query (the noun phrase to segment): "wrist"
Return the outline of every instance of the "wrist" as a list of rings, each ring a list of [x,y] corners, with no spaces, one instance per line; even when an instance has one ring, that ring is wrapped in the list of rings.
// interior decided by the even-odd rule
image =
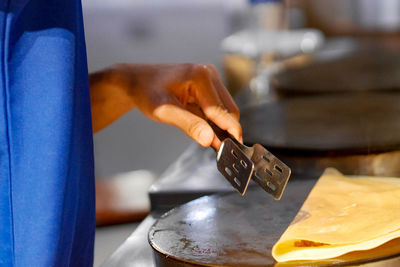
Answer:
[[[127,93],[125,82],[123,80],[123,75],[118,74],[117,70],[113,68],[109,68],[97,72],[90,75],[90,88],[93,132],[96,132],[104,128],[135,107],[132,96]]]
[[[91,91],[101,91],[100,94],[109,99],[114,99],[113,102],[117,102],[129,109],[132,109],[136,107],[133,95],[131,91],[133,84],[132,79],[132,75],[127,74],[127,64],[115,64],[107,68],[94,73],[89,76],[90,82]]]

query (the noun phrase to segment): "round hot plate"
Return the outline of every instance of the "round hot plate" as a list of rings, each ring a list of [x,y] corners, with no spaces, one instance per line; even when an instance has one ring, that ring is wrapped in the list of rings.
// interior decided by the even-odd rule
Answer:
[[[342,93],[368,91],[399,91],[400,87],[400,55],[398,51],[393,51],[384,48],[365,44],[360,44],[359,50],[353,51],[349,47],[339,46],[334,50],[324,49],[315,53],[310,63],[305,63],[299,66],[289,67],[277,73],[272,77],[271,82],[273,87],[280,96],[304,95],[311,94]]]
[[[392,151],[400,149],[400,94],[394,93],[354,93],[350,94],[341,94],[318,96],[300,97],[285,99],[275,102],[271,102],[243,109],[241,113],[241,121],[243,128],[243,136],[246,143],[260,143],[273,151],[286,151],[293,153],[320,155],[367,154],[371,153]]]
[[[260,143],[292,168],[292,173],[302,177],[318,177],[326,167],[333,167],[346,174],[363,175],[400,176],[400,93],[365,93],[355,93],[289,98],[274,102],[270,102],[242,109],[241,116],[241,123],[243,127],[243,135],[245,142],[249,145]]]
[[[272,247],[293,219],[316,181],[312,180],[297,180],[289,183],[283,197],[279,202],[275,200],[262,190],[257,187],[249,190],[244,198],[236,193],[203,197],[176,208],[165,214],[152,226],[149,232],[149,241],[153,249],[156,266],[172,266],[176,267],[191,266],[282,266],[323,266],[330,265],[339,266],[365,264],[369,266],[400,266],[400,251],[385,250],[381,253],[369,254],[356,254],[346,260],[332,259],[328,261],[310,262],[293,262],[289,264],[276,263],[272,257],[271,252]]]

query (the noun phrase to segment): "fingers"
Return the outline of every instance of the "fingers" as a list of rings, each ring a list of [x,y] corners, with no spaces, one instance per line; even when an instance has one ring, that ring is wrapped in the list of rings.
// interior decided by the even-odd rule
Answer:
[[[222,143],[217,137],[218,136],[214,136],[214,138],[211,144],[211,148],[212,147],[216,150],[214,151],[218,151]]]
[[[199,106],[195,105],[187,105],[186,108],[188,110],[192,113],[204,119],[204,114],[201,110]],[[218,139],[217,135],[214,135],[214,137],[211,143],[211,147],[212,147],[217,151],[218,151],[221,145],[221,140]],[[208,121],[207,124],[209,123]]]
[[[155,119],[161,122],[169,124],[178,127],[183,131],[190,137],[201,145],[205,147],[211,146],[218,146],[218,142],[213,139],[215,139],[215,135],[211,127],[205,120],[189,111],[183,108],[179,101],[172,99],[170,103],[163,104],[155,108],[153,112]]]
[[[224,97],[224,102],[221,98],[216,88],[222,85],[215,85],[210,71],[207,66],[197,69],[194,75],[194,81],[196,89],[196,97],[199,105],[207,117],[215,123],[220,128],[227,131],[235,138],[240,141],[242,141],[242,130],[239,122],[238,121],[238,115],[234,115],[237,108],[232,99]],[[219,91],[227,90],[223,87],[223,89],[219,89]],[[227,91],[226,94],[230,94]]]
[[[209,70],[212,80],[212,82],[220,98],[224,105],[227,109],[229,113],[233,115],[238,121],[240,117],[240,112],[232,97],[226,88],[223,84],[219,76],[217,69],[212,65],[206,65],[208,70]]]
[[[176,64],[164,65],[140,65],[141,72],[135,76],[143,77],[138,83],[129,83],[129,86],[136,85],[135,90],[130,90],[132,97],[134,97],[136,106],[147,116],[158,121],[176,126],[183,130],[186,134],[203,146],[212,146],[218,150],[221,143],[210,126],[203,117],[212,121],[220,128],[229,132],[229,134],[242,143],[242,130],[238,121],[239,117],[239,111],[232,98],[222,83],[215,68],[216,67],[194,64]],[[200,113],[192,113],[188,108],[193,103],[201,108]]]

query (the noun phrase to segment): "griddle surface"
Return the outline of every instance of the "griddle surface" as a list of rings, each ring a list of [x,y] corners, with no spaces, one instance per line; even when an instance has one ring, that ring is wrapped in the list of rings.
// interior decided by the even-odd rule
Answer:
[[[156,255],[155,259],[158,266],[271,266],[275,265],[271,252],[272,247],[294,218],[316,180],[304,180],[302,181],[290,181],[281,201],[276,201],[262,190],[257,188],[248,191],[245,197],[240,197],[236,192],[229,194],[203,197],[172,210],[164,215],[154,224],[149,233],[149,241]],[[362,258],[351,262],[305,262],[306,265],[312,264],[321,265],[329,264],[342,265],[370,261],[390,257],[390,255],[381,255],[373,259],[366,259]],[[297,266],[304,263],[297,263],[293,266]]]
[[[400,149],[400,94],[394,93],[355,93],[351,94],[341,94],[283,99],[278,102],[272,102],[241,110],[241,121],[243,128],[244,141],[249,144],[260,143],[273,152],[282,152],[286,151],[291,154],[297,153],[304,155],[308,153],[315,155],[320,154],[324,155],[365,154],[391,151]]]
[[[307,65],[285,69],[273,76],[272,83],[278,92],[287,96],[299,94],[335,93],[342,92],[381,91],[388,90],[399,91],[400,87],[400,55],[398,51],[392,51],[374,47],[366,48],[361,48],[361,51],[352,52],[348,48],[342,47],[337,50],[345,54],[347,49],[347,55],[329,60],[322,60],[317,58],[324,53],[324,49],[320,52],[315,52],[314,61]]]

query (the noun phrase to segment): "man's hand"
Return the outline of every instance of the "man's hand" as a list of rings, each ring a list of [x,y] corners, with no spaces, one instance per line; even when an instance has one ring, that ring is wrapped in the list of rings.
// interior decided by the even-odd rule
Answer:
[[[93,125],[95,132],[105,127],[126,112],[135,107],[147,116],[153,120],[177,126],[202,146],[212,146],[218,150],[220,142],[207,122],[205,117],[213,122],[222,129],[227,131],[237,140],[242,141],[242,134],[239,122],[239,111],[232,98],[222,83],[214,66],[210,65],[190,64],[117,64],[108,69],[91,75],[91,90]]]

